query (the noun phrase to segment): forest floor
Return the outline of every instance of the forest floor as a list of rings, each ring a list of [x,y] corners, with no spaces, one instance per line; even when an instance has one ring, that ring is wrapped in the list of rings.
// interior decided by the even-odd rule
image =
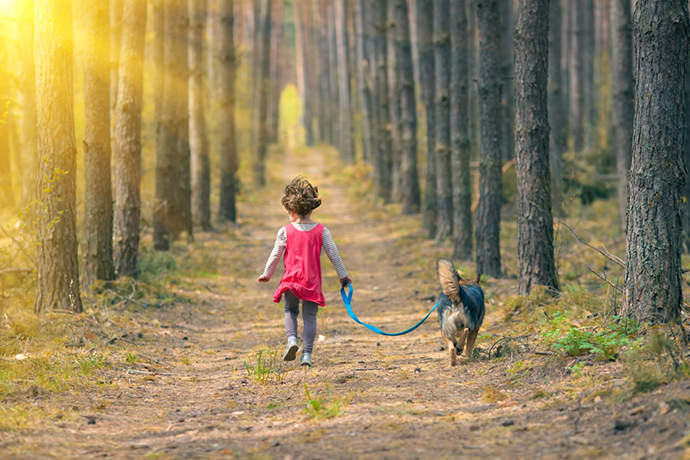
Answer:
[[[362,320],[394,332],[416,324],[433,306],[439,290],[434,269],[437,257],[450,257],[451,246],[426,240],[420,216],[403,216],[393,208],[358,200],[357,188],[362,186],[356,171],[343,179],[333,159],[316,149],[289,154],[264,191],[239,203],[239,224],[217,226],[212,233],[198,233],[192,245],[177,244],[170,255],[142,255],[163,274],[157,280],[160,292],[127,282],[102,287],[102,295],[87,300],[88,313],[73,317],[54,337],[60,345],[49,352],[29,340],[17,354],[0,360],[0,458],[161,458],[372,459],[473,457],[522,459],[599,458],[662,459],[690,457],[690,380],[678,379],[645,392],[634,392],[622,360],[597,360],[586,354],[574,357],[545,346],[540,324],[524,304],[508,301],[516,292],[516,278],[482,280],[487,299],[487,316],[478,338],[476,359],[450,369],[434,313],[418,330],[400,337],[381,337],[350,320],[342,304],[335,272],[326,258],[322,265],[327,306],[320,311],[312,369],[280,361],[284,345],[283,307],[271,302],[281,271],[267,285],[257,283],[279,228],[289,222],[280,202],[282,186],[299,173],[318,186],[324,202],[312,217],[330,228],[355,287],[353,309]],[[173,264],[186,267],[179,276],[165,275]],[[466,263],[460,269],[474,277],[474,264]],[[59,312],[45,321],[65,322]]]

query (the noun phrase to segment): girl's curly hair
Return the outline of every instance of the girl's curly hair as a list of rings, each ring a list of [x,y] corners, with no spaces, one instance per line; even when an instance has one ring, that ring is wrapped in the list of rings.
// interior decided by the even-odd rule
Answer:
[[[294,212],[301,216],[304,216],[321,205],[321,199],[318,194],[318,187],[313,187],[307,180],[300,176],[291,180],[293,181],[284,188],[284,195],[281,201],[286,210]]]

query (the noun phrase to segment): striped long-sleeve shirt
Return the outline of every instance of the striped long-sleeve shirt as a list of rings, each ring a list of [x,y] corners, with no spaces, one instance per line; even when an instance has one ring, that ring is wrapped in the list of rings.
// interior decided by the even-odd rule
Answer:
[[[335,269],[339,279],[343,279],[349,275],[341,259],[337,248],[328,229],[323,226],[322,249],[322,253],[325,252]],[[285,227],[281,227],[277,234],[276,241],[273,249],[266,264],[263,276],[270,278],[272,277],[278,264],[280,259],[284,252],[286,247],[287,237]],[[302,224],[292,223],[295,229],[302,231],[309,231],[315,228],[317,224]]]

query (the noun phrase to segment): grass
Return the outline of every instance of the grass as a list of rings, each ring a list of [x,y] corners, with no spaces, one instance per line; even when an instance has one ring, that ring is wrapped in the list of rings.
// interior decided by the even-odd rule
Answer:
[[[333,395],[330,385],[326,385],[325,395],[321,393],[312,396],[309,391],[306,382],[304,384],[306,403],[305,413],[309,414],[312,419],[320,420],[333,418],[339,416],[345,411],[351,400],[351,394],[339,397]]]
[[[282,380],[284,375],[276,369],[277,357],[277,350],[272,353],[266,349],[262,349],[257,352],[257,357],[256,364],[251,365],[245,361],[243,361],[244,364],[250,379],[263,385],[267,385],[272,380],[279,382]]]

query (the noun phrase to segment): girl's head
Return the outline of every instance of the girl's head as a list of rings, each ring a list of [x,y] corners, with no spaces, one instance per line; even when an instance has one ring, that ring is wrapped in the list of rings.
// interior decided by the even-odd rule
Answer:
[[[314,187],[306,180],[299,176],[285,187],[284,194],[281,202],[287,211],[296,213],[300,216],[306,216],[314,209],[321,205],[321,199],[318,194],[318,187]]]

